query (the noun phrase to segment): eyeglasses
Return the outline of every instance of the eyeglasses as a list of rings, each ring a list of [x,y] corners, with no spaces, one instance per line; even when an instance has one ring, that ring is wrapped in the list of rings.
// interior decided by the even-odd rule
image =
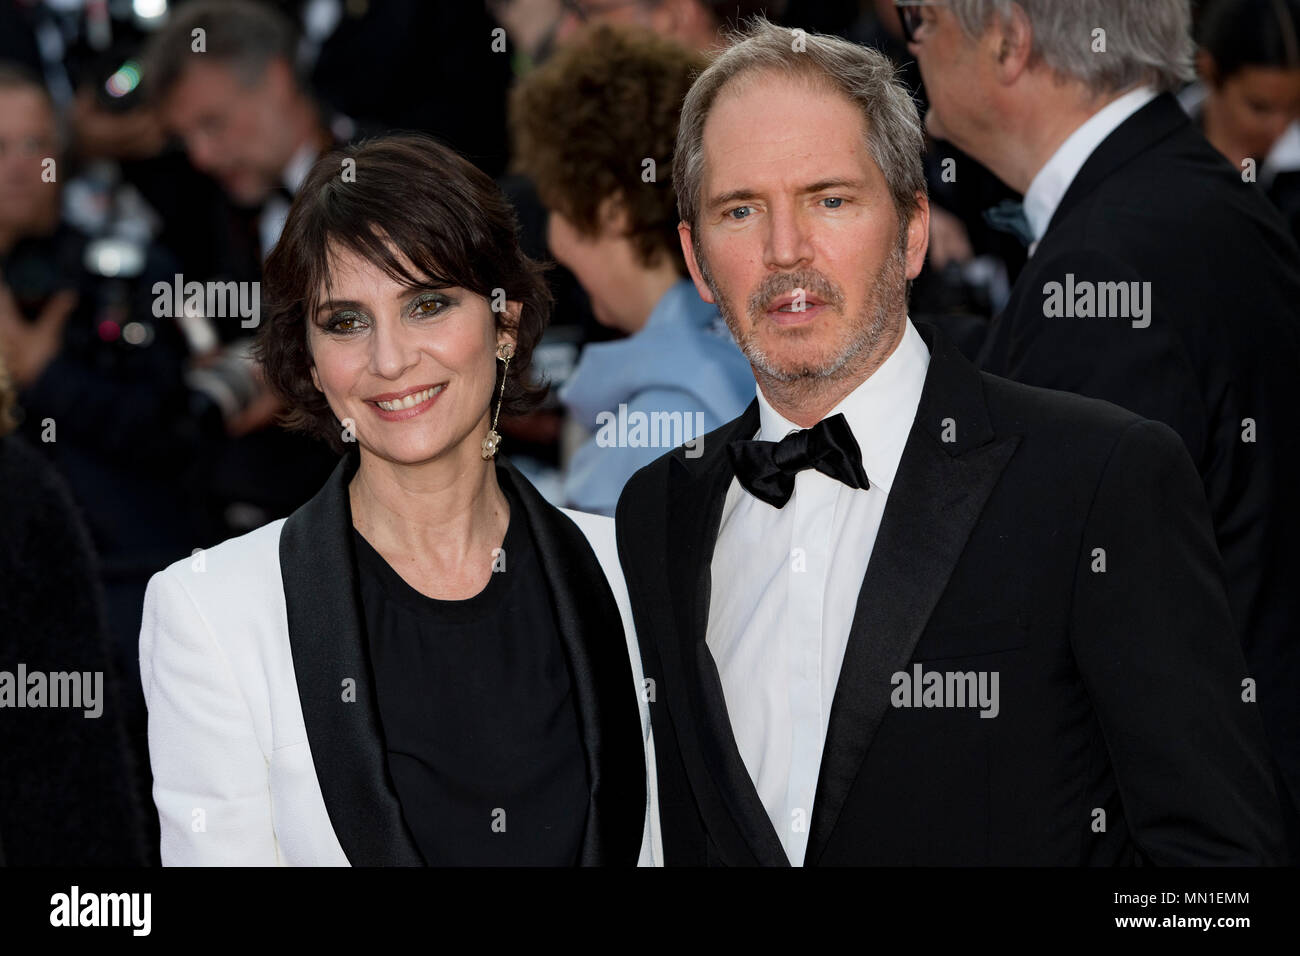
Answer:
[[[905,41],[909,44],[917,42],[916,36],[921,27],[925,22],[923,8],[930,7],[947,6],[950,0],[895,0],[895,6],[898,12],[904,35]]]

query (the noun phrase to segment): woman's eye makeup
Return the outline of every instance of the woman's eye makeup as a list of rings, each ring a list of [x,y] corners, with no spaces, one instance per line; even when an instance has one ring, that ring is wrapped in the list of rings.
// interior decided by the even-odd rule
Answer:
[[[432,292],[419,294],[410,304],[409,314],[414,317],[430,317],[440,314],[448,307],[455,304],[454,300],[445,294]]]
[[[409,318],[422,319],[440,316],[446,309],[456,305],[457,300],[447,294],[436,292],[425,292],[417,295],[406,304],[405,313]],[[331,313],[319,324],[327,334],[346,335],[359,331],[370,323],[370,319],[364,312],[351,308],[345,308]]]
[[[365,318],[363,314],[355,310],[348,309],[336,312],[329,316],[322,325],[325,332],[340,334],[348,334],[357,330],[359,324],[363,322]]]

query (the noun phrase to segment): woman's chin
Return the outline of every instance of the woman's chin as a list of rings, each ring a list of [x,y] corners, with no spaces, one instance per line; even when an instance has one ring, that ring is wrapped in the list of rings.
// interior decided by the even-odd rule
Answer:
[[[465,442],[457,444],[435,436],[421,435],[413,435],[401,437],[386,436],[381,440],[364,443],[362,449],[377,457],[395,464],[406,465],[420,465],[439,459],[458,457],[456,453]]]

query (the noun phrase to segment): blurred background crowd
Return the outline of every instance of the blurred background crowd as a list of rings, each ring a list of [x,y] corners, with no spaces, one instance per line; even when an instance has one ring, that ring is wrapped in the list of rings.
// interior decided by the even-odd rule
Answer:
[[[534,362],[553,387],[542,410],[501,424],[508,455],[554,503],[611,514],[625,479],[667,448],[599,438],[602,412],[680,412],[691,437],[739,415],[755,394],[749,365],[688,278],[679,246],[671,167],[678,107],[691,81],[736,22],[761,12],[775,22],[845,37],[888,52],[922,105],[926,97],[894,0],[229,0],[0,0],[0,411],[4,428],[0,624],[15,636],[2,661],[114,674],[117,706],[70,729],[49,713],[10,718],[0,746],[0,859],[12,863],[146,863],[158,860],[136,647],[146,581],[166,564],[291,512],[318,490],[336,461],[326,446],[277,425],[280,410],[249,355],[260,270],[307,170],[334,145],[394,130],[423,130],[458,150],[498,181],[517,210],[525,252],[547,262],[557,309]],[[1197,77],[1179,101],[1228,163],[1255,163],[1258,184],[1300,236],[1300,0],[1213,0],[1196,4]],[[953,146],[935,140],[926,159],[933,212],[929,263],[912,288],[911,317],[938,320],[971,352],[1027,262],[1016,220],[996,214],[1018,195]]]

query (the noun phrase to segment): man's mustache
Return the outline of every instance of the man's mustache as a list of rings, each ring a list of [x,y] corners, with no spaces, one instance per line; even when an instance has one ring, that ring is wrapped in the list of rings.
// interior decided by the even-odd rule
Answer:
[[[807,298],[816,298],[842,312],[844,293],[821,273],[810,270],[803,270],[792,273],[774,274],[765,278],[751,295],[747,304],[749,313],[755,315],[766,312],[769,303],[782,296],[796,294],[801,290]]]

